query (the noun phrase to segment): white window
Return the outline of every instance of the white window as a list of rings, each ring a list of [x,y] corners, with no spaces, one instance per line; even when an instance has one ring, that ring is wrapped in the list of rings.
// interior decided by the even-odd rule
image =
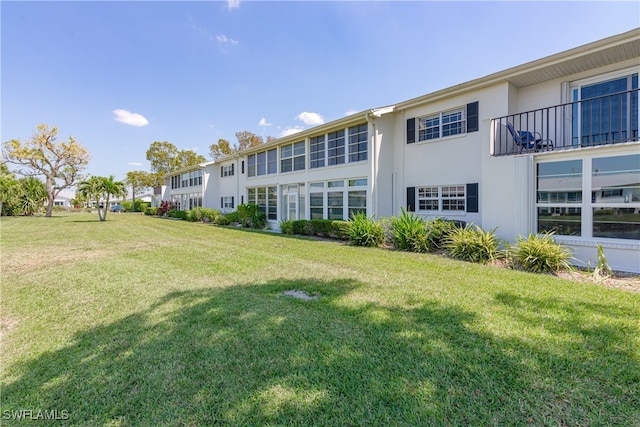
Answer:
[[[277,186],[270,186],[268,187],[259,187],[247,189],[247,203],[257,205],[262,212],[266,215],[268,220],[277,220]]]
[[[233,164],[229,164],[231,165],[226,165],[222,166],[222,176],[225,177],[233,176],[234,174],[234,169]]]
[[[638,107],[638,74],[621,74],[617,73],[603,77],[570,83],[572,107],[572,142],[574,146],[585,146],[606,144],[637,140],[639,116]]]
[[[367,178],[357,178],[346,180],[335,180],[323,182],[315,182],[310,184],[309,189],[309,193],[310,219],[346,220],[354,214],[360,212],[366,212],[366,208],[367,190],[361,188],[367,186]]]
[[[456,185],[454,186],[443,186],[441,190],[442,194],[441,201],[442,199],[442,211],[465,211],[465,185]]]
[[[456,211],[465,212],[466,208],[466,185],[447,185],[443,186],[417,187],[418,211],[431,211],[454,212]]]
[[[325,135],[321,135],[316,137],[310,138],[310,168],[317,168],[325,166],[325,157],[326,149],[325,140]]]
[[[305,169],[305,142],[303,141],[297,143],[285,145],[281,147],[281,172],[287,172],[303,170]]]
[[[587,238],[623,239],[640,241],[640,153],[606,157],[587,157],[580,159],[549,162],[541,162],[537,164],[537,194],[536,203],[538,226],[538,232],[553,231],[556,235],[579,236]]]
[[[366,123],[354,126],[348,128],[349,144],[348,148],[349,152],[349,163],[363,161],[367,160],[368,146],[368,125]]]
[[[418,210],[422,210],[439,211],[439,192],[438,187],[418,187]]]
[[[327,144],[328,148],[328,156],[327,161],[329,166],[333,165],[344,164],[345,162],[345,133],[344,129],[336,132],[332,132],[328,134],[328,140]]]
[[[461,134],[466,132],[466,128],[465,107],[455,109],[418,118],[418,141],[424,141],[444,137]]]
[[[229,210],[234,209],[234,200],[233,196],[222,197],[222,207],[223,209],[227,209]]]

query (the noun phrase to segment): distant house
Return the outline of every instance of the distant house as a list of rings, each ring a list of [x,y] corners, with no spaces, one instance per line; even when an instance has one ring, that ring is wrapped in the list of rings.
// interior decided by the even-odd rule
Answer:
[[[69,189],[62,189],[59,193],[54,200],[54,206],[58,207],[67,208],[72,207],[71,202],[75,197],[75,193]]]
[[[613,269],[640,272],[640,144],[638,136],[638,77],[640,70],[640,28],[393,105],[366,110],[245,151],[239,154],[167,174],[161,197],[172,202],[183,211],[198,206],[231,211],[240,203],[255,203],[265,212],[272,228],[278,228],[281,220],[324,218],[347,219],[356,211],[382,218],[397,215],[404,209],[429,219],[440,217],[459,220],[495,230],[500,237],[512,242],[520,236],[552,230],[558,240],[570,246],[579,265],[596,260],[596,245],[601,243]]]

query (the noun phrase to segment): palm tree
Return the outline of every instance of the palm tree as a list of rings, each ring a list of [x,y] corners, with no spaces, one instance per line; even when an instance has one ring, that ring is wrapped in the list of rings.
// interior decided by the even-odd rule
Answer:
[[[0,175],[0,216],[4,213],[11,214],[13,207],[17,204],[17,200],[19,195],[20,186],[18,180],[11,175]]]
[[[110,196],[121,197],[126,195],[126,187],[124,183],[120,181],[114,181],[114,176],[110,176],[109,178],[92,176],[90,179],[81,182],[78,186],[78,193],[90,201],[95,201],[97,206],[99,219],[101,221],[106,221],[106,217],[109,207]]]
[[[109,208],[109,202],[110,196],[119,197],[124,197],[127,192],[125,183],[120,181],[114,181],[114,176],[112,175],[108,178],[102,178],[103,182],[102,183],[103,193],[105,197],[104,210],[103,217],[102,221],[106,220],[106,216]]]
[[[43,209],[44,203],[47,199],[47,193],[45,183],[34,177],[27,177],[19,180],[19,203],[22,213],[27,216],[31,216]]]
[[[102,217],[102,213],[99,207],[100,200],[102,196],[102,181],[104,178],[95,176],[91,176],[90,178],[79,183],[77,191],[80,195],[88,200],[89,204],[93,201],[95,201],[98,211],[99,221],[105,221]]]

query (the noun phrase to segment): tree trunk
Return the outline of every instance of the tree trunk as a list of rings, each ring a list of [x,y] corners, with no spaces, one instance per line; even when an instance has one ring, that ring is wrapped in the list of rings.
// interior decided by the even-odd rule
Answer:
[[[47,203],[45,217],[51,217],[52,215],[52,211],[55,200],[55,190],[53,187],[53,183],[49,177],[47,177],[46,180]]]
[[[105,200],[104,207],[103,215],[101,220],[104,221],[106,221],[107,211],[108,213],[109,207],[109,196],[107,193],[107,196]]]
[[[135,190],[136,189],[132,188],[132,212],[136,212],[135,203]]]

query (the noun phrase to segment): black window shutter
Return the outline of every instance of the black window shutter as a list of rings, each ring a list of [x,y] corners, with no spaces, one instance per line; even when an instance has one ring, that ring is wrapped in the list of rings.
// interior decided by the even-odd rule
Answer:
[[[233,177],[234,173],[234,168],[235,164],[233,162],[231,165],[231,174]]]
[[[245,163],[244,159],[241,163],[241,173],[244,174],[245,172]]]
[[[234,196],[232,196],[231,199],[231,207],[233,210],[234,206]]]
[[[477,212],[479,211],[478,183],[467,183],[466,186],[466,212]]]
[[[223,177],[223,172],[224,168],[222,165],[220,168],[220,177]]]
[[[475,132],[479,130],[479,104],[477,101],[467,105],[467,132]]]
[[[224,199],[222,196],[220,200],[221,201],[221,205],[220,203],[221,208],[224,208]]]
[[[415,187],[407,187],[407,212],[415,212],[415,201],[416,191]]]
[[[412,119],[407,119],[407,144],[414,143],[415,143],[415,118],[410,118]]]
[[[244,204],[244,195],[242,195],[241,198],[241,204]]]

